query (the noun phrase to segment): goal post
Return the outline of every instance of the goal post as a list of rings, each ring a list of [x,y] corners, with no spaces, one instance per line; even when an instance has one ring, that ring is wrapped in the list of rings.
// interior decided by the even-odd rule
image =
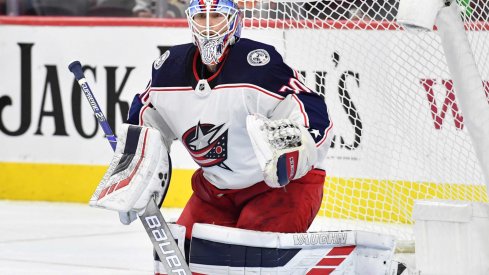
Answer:
[[[446,56],[451,53],[445,49],[437,29],[430,31],[415,31],[404,29],[397,21],[399,2],[395,0],[357,1],[244,1],[245,28],[244,36],[258,37],[276,47],[288,64],[302,74],[307,85],[324,95],[335,127],[335,136],[326,160],[327,176],[320,216],[347,221],[347,226],[376,230],[380,227],[383,232],[397,236],[400,240],[413,240],[412,213],[415,200],[436,199],[488,202],[485,174],[488,175],[487,146],[476,143],[485,138],[479,130],[489,127],[487,116],[489,105],[489,6],[485,1],[477,0],[456,2],[464,28],[464,34],[481,81],[472,93],[478,93],[476,105],[464,102],[456,88],[461,87]],[[331,222],[331,229],[348,229],[336,227]],[[480,137],[473,140],[471,134]],[[472,126],[475,118],[477,127]]]
[[[471,46],[464,32],[464,26],[457,13],[458,11],[454,5],[440,12],[437,19],[438,32],[441,39],[449,70],[454,80],[454,87],[466,120],[465,121],[473,145],[485,179],[486,191],[489,191],[489,110],[488,106],[489,100],[489,90],[483,91],[489,87],[482,79],[477,67],[477,63],[471,50]]]

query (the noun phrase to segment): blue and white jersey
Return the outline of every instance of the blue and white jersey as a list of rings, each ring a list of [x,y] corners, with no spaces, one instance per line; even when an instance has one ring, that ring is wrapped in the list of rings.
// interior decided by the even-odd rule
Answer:
[[[331,130],[332,126],[324,98],[308,88],[297,77],[296,72],[286,65],[280,55],[272,46],[247,39],[241,39],[225,53],[224,59],[213,74],[207,72],[202,66],[199,53],[193,44],[185,44],[172,47],[153,63],[152,77],[145,92],[136,97],[131,107],[128,123],[151,126],[160,129],[168,147],[174,139],[180,140],[194,160],[204,171],[205,178],[220,189],[239,189],[248,187],[263,180],[263,176],[246,129],[246,117],[250,114],[259,113],[271,119],[289,118],[306,127],[315,141],[318,152],[318,164],[322,162],[330,145],[332,135]]]

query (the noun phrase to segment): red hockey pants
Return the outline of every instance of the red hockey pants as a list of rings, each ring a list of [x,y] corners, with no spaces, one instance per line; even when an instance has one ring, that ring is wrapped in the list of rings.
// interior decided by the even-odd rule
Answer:
[[[192,188],[194,192],[185,207],[177,223],[186,226],[186,238],[190,240],[193,223],[205,223],[261,231],[291,233],[304,232],[308,229],[320,208],[323,194],[323,188],[325,177],[325,172],[321,170],[312,170],[302,178],[292,181],[283,188],[269,188],[264,181],[244,189],[232,190],[228,189],[222,190],[215,187],[204,178],[202,169],[198,169],[192,176]]]

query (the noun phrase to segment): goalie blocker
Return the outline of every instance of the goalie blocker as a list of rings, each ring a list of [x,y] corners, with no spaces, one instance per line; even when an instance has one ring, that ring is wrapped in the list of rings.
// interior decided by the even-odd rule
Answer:
[[[89,202],[90,206],[97,207],[124,212],[135,212],[141,215],[144,211],[149,201],[154,197],[156,202],[160,202],[164,199],[169,185],[170,175],[170,162],[168,153],[162,141],[161,136],[158,130],[148,127],[123,124],[118,135],[118,143],[112,160],[108,169]]]
[[[391,261],[394,251],[395,244],[394,239],[390,236],[361,231],[332,231],[301,233],[276,233],[239,229],[207,224],[197,224],[193,226],[189,261],[191,270],[195,274],[329,274],[397,274],[397,263]],[[155,275],[167,274],[160,262],[155,262]]]

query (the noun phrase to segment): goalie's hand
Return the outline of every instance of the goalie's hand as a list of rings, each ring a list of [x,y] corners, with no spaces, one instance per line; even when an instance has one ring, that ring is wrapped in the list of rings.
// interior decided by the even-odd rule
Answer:
[[[148,127],[123,124],[118,134],[118,143],[113,158],[109,167],[102,180],[99,184],[89,203],[91,206],[109,209],[119,211],[121,223],[128,224],[137,217],[135,213],[141,215],[144,211],[149,201],[154,197],[156,202],[160,202],[164,197],[167,191],[169,185],[170,173],[170,162],[167,150],[162,141],[159,131],[153,128]]]
[[[270,187],[277,188],[282,187],[289,183],[292,179],[296,179],[305,175],[312,167],[316,161],[317,157],[317,153],[314,141],[306,129],[302,126],[288,119],[274,120],[270,120],[257,114],[247,116],[246,122],[247,130],[251,140],[255,154],[257,158],[264,176],[264,180]]]

